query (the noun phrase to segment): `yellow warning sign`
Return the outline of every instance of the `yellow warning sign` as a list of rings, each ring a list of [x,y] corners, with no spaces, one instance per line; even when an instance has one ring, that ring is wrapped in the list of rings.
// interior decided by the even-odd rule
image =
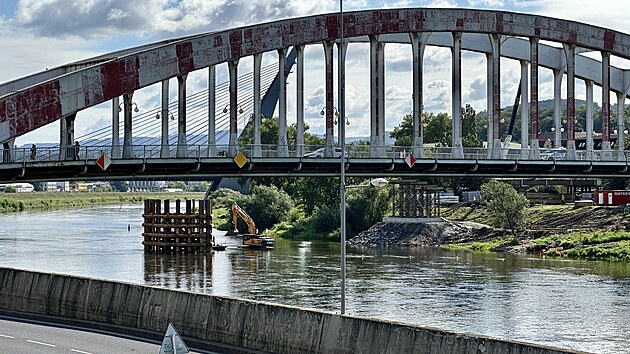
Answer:
[[[241,152],[239,152],[233,159],[236,164],[241,168],[244,166],[247,161],[247,157]]]

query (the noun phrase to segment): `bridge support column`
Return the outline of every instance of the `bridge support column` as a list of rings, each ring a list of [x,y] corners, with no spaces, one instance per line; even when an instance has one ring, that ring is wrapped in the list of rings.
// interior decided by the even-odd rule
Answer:
[[[528,68],[528,63],[525,59],[520,61],[521,67],[521,102],[520,106],[521,112],[521,158],[525,160],[529,159],[530,152],[529,145],[529,124],[528,87],[528,75],[529,77]]]
[[[297,59],[296,100],[296,122],[297,126],[296,139],[296,153],[298,157],[303,156],[304,152],[304,46],[296,46]]]
[[[254,54],[253,59],[254,85],[253,90],[254,97],[253,98],[253,113],[252,117],[253,131],[253,138],[252,157],[262,157],[261,140],[261,111],[260,107],[261,101],[260,97],[261,89],[261,72],[262,54]]]
[[[12,153],[12,149],[14,145],[15,139],[13,138],[8,141],[4,142],[3,143],[2,158],[2,162],[5,163],[9,163],[13,162],[15,157],[14,157]],[[64,151],[66,150],[61,150]]]
[[[625,161],[627,160],[624,149],[625,149],[625,144],[624,137],[626,128],[625,127],[624,113],[625,103],[625,93],[617,93],[617,137],[618,159],[620,161]]]
[[[585,80],[586,92],[586,155],[586,160],[593,160],[593,98],[593,82],[589,80]]]
[[[132,125],[132,103],[133,91],[132,93],[124,94],[123,97],[124,126],[123,149],[123,158],[130,158],[134,157],[133,150]]]
[[[326,128],[325,139],[325,144],[324,157],[332,157],[333,146],[334,142],[333,131],[333,116],[335,113],[334,109],[333,76],[333,42],[327,41],[323,42],[325,57],[325,99],[326,105],[324,110],[325,112],[325,124]]]
[[[385,42],[379,42],[378,45],[378,84],[379,85],[378,92],[379,99],[378,100],[378,111],[377,115],[378,125],[378,148],[379,146],[378,155],[380,157],[386,157],[385,150],[385,58],[384,54],[385,50]]]
[[[228,155],[232,157],[236,156],[238,148],[237,125],[238,127],[238,101],[237,103],[238,95],[237,89],[238,69],[238,60],[228,61],[228,67],[230,83],[229,88],[230,99],[229,108],[229,113],[230,125],[229,138]]]
[[[119,132],[120,126],[119,119],[120,107],[119,96],[112,98],[112,144],[111,159],[117,159],[121,157],[120,144]]]
[[[561,89],[563,72],[559,70],[553,70],[554,80],[554,144],[554,148],[559,150],[562,146],[562,130],[563,130],[561,118]]]
[[[170,158],[169,135],[169,118],[170,114],[169,109],[169,80],[162,80],[161,95],[161,147],[160,158]]]
[[[413,155],[418,158],[424,158],[423,139],[423,127],[422,122],[423,108],[423,56],[430,33],[410,33],[411,45],[412,45],[413,67],[413,119]]]
[[[538,53],[538,46],[539,40],[536,38],[530,38],[530,71],[531,75],[530,82],[530,113],[531,133],[530,156],[531,160],[540,160],[539,137],[540,131],[539,126],[538,103],[538,85],[539,81],[538,68],[538,62],[539,58]]]
[[[489,159],[493,157],[493,153],[494,147],[493,142],[494,128],[493,109],[494,105],[493,100],[493,68],[494,62],[492,53],[486,53],[486,62],[487,66],[486,70],[487,74],[486,80],[487,96],[486,100],[487,128],[487,141],[486,145],[487,153],[487,158]]]
[[[346,117],[342,117],[341,102],[340,95],[343,90],[342,85],[342,80],[338,80],[338,111],[340,115],[337,120],[338,126],[338,141],[341,146],[341,139],[343,126],[347,122]],[[339,66],[341,72],[341,66],[343,65],[345,69],[345,64],[346,54],[348,43],[344,42],[343,44],[337,42],[338,62]]]
[[[187,74],[184,74],[177,77],[178,83],[178,118],[177,116],[178,124],[178,134],[177,157],[179,158],[188,157],[188,152],[186,130],[186,99],[187,92],[186,88]]]
[[[564,45],[567,62],[567,111],[566,115],[567,127],[566,159],[571,160],[576,160],[577,158],[576,154],[575,133],[575,44]]]
[[[60,120],[60,160],[74,160],[75,154],[73,145],[74,139],[74,124],[76,116],[76,113],[71,115],[64,117]]]
[[[370,79],[371,83],[370,104],[371,123],[370,128],[370,157],[384,157],[384,147],[382,142],[384,139],[384,134],[380,134],[383,129],[382,125],[384,120],[384,104],[383,100],[384,96],[384,74],[382,71],[384,67],[384,46],[378,42],[378,36],[370,36]]]
[[[287,137],[287,119],[286,86],[286,80],[285,65],[287,50],[286,48],[277,49],[279,60],[279,74],[278,78],[280,83],[279,88],[279,102],[278,100],[279,118],[278,142],[277,151],[278,157],[288,157],[289,153]]]
[[[501,36],[494,34],[490,35],[490,39],[492,47],[492,58],[493,62],[492,69],[492,83],[493,87],[492,94],[493,135],[492,159],[502,159],[502,149],[500,137],[501,102],[501,83],[500,81],[501,77],[500,70]]]
[[[452,147],[453,149],[451,155],[453,159],[463,159],[462,132],[461,101],[461,38],[462,34],[459,32],[453,32],[452,35],[453,39],[452,56]]]
[[[215,94],[216,86],[216,69],[214,65],[208,67],[208,138],[207,142],[208,146],[207,157],[213,157],[217,156],[216,137],[216,92]]]
[[[606,52],[602,52],[602,137],[601,156],[601,160],[609,161],[612,160],[612,155],[610,139],[610,53]]]

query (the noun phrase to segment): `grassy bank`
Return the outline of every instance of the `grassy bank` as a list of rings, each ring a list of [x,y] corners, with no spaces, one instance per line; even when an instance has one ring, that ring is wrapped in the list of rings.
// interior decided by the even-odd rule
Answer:
[[[62,208],[67,208],[86,207],[96,205],[129,204],[137,204],[141,203],[146,199],[202,199],[205,193],[140,193],[118,192],[35,192],[31,193],[0,193],[0,212],[11,212],[31,210],[46,210]]]
[[[530,229],[522,234],[517,239],[506,233],[497,232],[501,235],[489,241],[444,245],[446,249],[457,250],[466,249],[474,251],[491,252],[503,251],[512,252],[528,252],[547,256],[630,262],[630,245],[629,216],[623,214],[622,209],[594,207],[576,209],[569,205],[535,206],[528,210],[531,222]],[[448,219],[474,221],[483,223],[487,220],[483,208],[461,208]]]

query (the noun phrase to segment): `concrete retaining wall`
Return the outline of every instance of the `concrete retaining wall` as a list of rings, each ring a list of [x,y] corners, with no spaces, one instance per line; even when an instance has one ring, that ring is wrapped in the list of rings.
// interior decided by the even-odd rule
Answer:
[[[572,352],[546,347],[462,334],[436,329],[334,314],[321,311],[307,310],[294,307],[152,287],[56,274],[35,272],[8,268],[0,268],[0,309],[80,320],[92,321],[163,333],[170,321],[182,336],[260,350],[281,353],[423,353],[482,353],[541,354]]]

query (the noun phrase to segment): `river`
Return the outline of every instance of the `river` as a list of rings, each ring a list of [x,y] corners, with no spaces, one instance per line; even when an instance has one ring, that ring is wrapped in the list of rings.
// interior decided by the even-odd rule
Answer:
[[[410,323],[444,329],[600,353],[623,353],[630,347],[630,264],[622,263],[581,261],[522,255],[450,252],[434,248],[406,248],[366,249],[349,247],[347,262],[347,312],[351,314]],[[119,205],[72,210],[0,214],[0,265],[189,290],[202,293],[230,296],[333,311],[339,311],[340,294],[339,247],[337,243],[276,241],[276,249],[266,251],[239,248],[240,239],[223,236],[223,232],[214,231],[218,241],[229,245],[228,250],[196,255],[166,255],[144,254],[141,243],[142,205]]]

